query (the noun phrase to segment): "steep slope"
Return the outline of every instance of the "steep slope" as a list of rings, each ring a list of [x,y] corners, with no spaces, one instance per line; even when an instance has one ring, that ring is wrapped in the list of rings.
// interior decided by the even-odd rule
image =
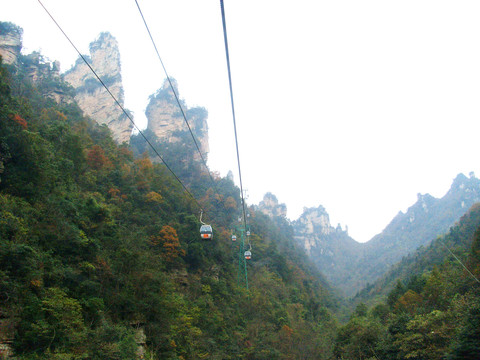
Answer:
[[[133,126],[129,119],[117,105],[105,89],[99,82],[88,67],[80,57],[73,68],[69,70],[65,73],[65,80],[75,88],[76,92],[75,98],[78,104],[87,116],[89,116],[100,124],[106,124],[112,132],[113,136],[117,143],[129,142]],[[100,34],[98,38],[90,44],[89,48],[90,52],[90,56],[85,56],[91,63],[92,67],[122,106],[124,105],[124,92],[122,83],[121,70],[120,54],[117,41],[110,33],[106,32]]]
[[[270,193],[266,193],[261,201],[258,206],[258,210],[264,214],[272,218],[277,216],[279,217],[286,218],[287,213],[287,209],[285,204],[279,204],[278,200],[274,194]]]
[[[336,327],[329,309],[336,306],[327,289],[318,279],[318,274],[293,240],[293,231],[286,221],[275,221],[251,209],[251,236],[253,259],[247,266],[250,287],[248,291],[238,280],[239,251],[230,236],[240,210],[239,189],[227,178],[215,178],[215,193],[209,176],[196,171],[189,175],[192,192],[201,203],[215,231],[214,241],[202,241],[199,237],[198,208],[162,163],[154,163],[146,156],[135,158],[127,146],[116,144],[107,128],[84,116],[76,103],[56,102],[46,96],[50,86],[63,87],[61,78],[39,78],[34,87],[30,78],[22,77],[24,61],[20,61],[16,72],[9,73],[0,65],[0,259],[0,348],[11,352],[19,359],[189,359],[299,359],[304,358],[329,359]]]
[[[348,296],[352,296],[364,287],[380,278],[386,272],[388,268],[419,247],[427,245],[439,235],[446,233],[453,224],[476,202],[480,201],[480,181],[471,172],[470,177],[460,174],[455,178],[450,189],[444,197],[437,199],[428,194],[418,196],[417,202],[409,208],[405,214],[400,212],[382,232],[366,243],[360,244],[349,237],[347,233],[340,228],[335,229],[329,224],[328,215],[323,207],[316,209],[307,209],[303,215],[294,223],[296,239],[303,245],[319,268],[335,286],[341,289]]]
[[[175,79],[170,79],[175,90],[174,94],[169,82],[165,80],[163,86],[155,94],[151,96],[145,112],[148,120],[148,125],[147,129],[152,132],[161,143],[167,144],[176,143],[185,139],[190,140],[191,136],[182,113],[182,109],[192,131],[197,141],[205,161],[209,151],[207,113],[206,109],[200,107],[188,108],[184,101],[180,101],[182,108],[181,111],[175,98],[175,94],[179,97],[178,85]],[[200,155],[196,151],[193,155],[195,159],[200,160]]]
[[[22,48],[22,38],[23,30],[19,27],[11,23],[5,22],[0,22],[0,55],[2,58],[4,63],[9,65],[16,64]]]
[[[320,206],[317,208],[306,208],[300,218],[293,223],[296,241],[302,245],[321,271],[333,285],[339,287],[343,290],[339,285],[347,279],[351,279],[351,274],[354,269],[354,265],[359,256],[361,249],[361,245],[348,236],[348,232],[341,229],[340,225],[335,228],[330,225],[329,216],[324,207]]]
[[[404,256],[412,252],[421,246],[427,245],[438,236],[446,233],[453,224],[461,218],[472,205],[480,200],[480,181],[472,173],[469,178],[460,173],[454,180],[447,194],[439,200],[427,194],[423,196],[419,194],[417,202],[407,210],[405,214],[399,213],[385,229],[384,231],[365,244],[365,252],[358,270],[360,275],[364,277],[364,284],[371,282],[386,272],[389,266],[397,262]]]
[[[387,272],[379,279],[362,290],[352,299],[354,303],[364,302],[367,303],[372,303],[376,302],[380,299],[385,300],[387,295],[394,287],[399,280],[406,284],[415,281],[431,271],[435,266],[439,266],[447,259],[454,260],[448,249],[456,254],[462,261],[466,263],[467,259],[463,254],[467,254],[471,247],[475,232],[480,226],[480,203],[475,203],[446,234],[438,237],[426,246],[421,246],[416,250],[404,257],[397,263],[391,266]]]
[[[390,274],[403,277],[401,280],[384,278],[389,284],[388,294],[385,288],[375,287],[369,290],[371,296],[378,292],[384,297],[376,300],[371,308],[360,302],[353,312],[348,322],[339,329],[334,348],[335,358],[348,359],[363,359],[372,358],[389,360],[410,359],[430,359],[434,360],[451,359],[477,359],[480,349],[480,205],[475,205],[451,230],[448,234],[436,240],[430,245],[403,260]],[[457,255],[453,257],[446,247]],[[356,300],[362,300],[359,295]]]

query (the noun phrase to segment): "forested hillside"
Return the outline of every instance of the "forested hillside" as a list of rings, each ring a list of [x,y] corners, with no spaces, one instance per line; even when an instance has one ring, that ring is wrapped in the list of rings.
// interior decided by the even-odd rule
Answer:
[[[108,129],[83,116],[75,102],[67,96],[72,91],[59,77],[53,76],[51,64],[39,61],[30,64],[23,55],[17,65],[0,68],[0,337],[2,355],[11,352],[16,359],[306,359],[329,359],[332,353],[336,324],[331,314],[335,302],[304,254],[294,243],[291,226],[282,219],[273,220],[249,208],[253,259],[247,264],[249,289],[238,278],[238,242],[232,243],[231,234],[239,213],[239,190],[231,180],[214,176],[215,187],[201,165],[189,163],[190,173],[182,173],[193,194],[205,209],[204,219],[214,226],[214,238],[210,242],[199,238],[199,208],[161,163],[154,162],[146,155],[135,156],[127,145],[117,146]],[[26,75],[35,66],[43,66],[43,73],[34,80]],[[52,89],[62,89],[63,100],[48,96]]]
[[[405,283],[409,282],[411,278],[415,278],[423,276],[431,271],[434,267],[443,263],[445,258],[453,257],[449,250],[462,259],[466,260],[468,252],[472,244],[474,234],[480,225],[480,204],[475,204],[465,215],[461,217],[460,221],[451,228],[447,234],[440,236],[425,247],[421,247],[390,268],[388,272],[379,280],[360,291],[352,300],[355,303],[362,302],[371,303],[380,300],[385,300],[388,293],[394,288],[396,283],[400,280]]]
[[[198,158],[189,133],[177,129],[171,133],[176,141],[165,141],[148,129],[144,133],[179,178],[174,176],[141,136],[133,136],[129,144],[118,145],[107,126],[85,116],[75,100],[75,89],[64,82],[55,64],[48,63],[41,54],[19,55],[9,66],[0,62],[0,358],[26,360],[131,359],[329,359],[478,359],[480,344],[480,205],[475,205],[448,233],[403,259],[380,280],[355,296],[349,311],[305,253],[305,243],[294,240],[294,230],[281,205],[268,211],[261,207],[247,207],[252,259],[245,263],[240,247],[241,207],[240,191],[229,177],[223,178],[205,168]],[[439,220],[452,218],[446,206],[431,207],[420,204],[393,222],[391,227],[412,240],[420,228],[422,239],[438,231]],[[313,236],[308,244],[332,259],[353,241],[346,230],[331,227],[325,210],[317,209],[303,225],[303,234],[340,234],[345,241],[328,247]],[[204,220],[213,226],[213,240],[202,240],[199,235],[201,206]],[[186,116],[203,120],[196,133],[205,131],[206,109],[194,108]],[[476,195],[458,176],[455,189],[470,192],[472,202]],[[328,265],[341,272],[356,263],[351,260]],[[452,190],[449,200],[462,208],[467,204]],[[21,29],[10,23],[0,23],[1,27],[21,33]],[[367,277],[356,274],[355,285],[368,281]],[[169,94],[159,91],[154,99],[161,102]],[[410,216],[413,212],[420,225],[416,229]],[[404,238],[393,236],[400,247]]]
[[[330,225],[327,212],[322,206],[310,209],[305,209],[301,217],[294,222],[295,236],[297,240],[305,249],[319,269],[334,286],[340,289],[345,296],[352,297],[359,291],[365,288],[369,288],[389,270],[389,268],[422,246],[428,246],[437,236],[445,234],[467,211],[471,206],[480,201],[480,182],[472,171],[467,178],[464,174],[458,174],[454,180],[448,192],[441,198],[435,198],[428,194],[417,194],[417,201],[404,213],[400,211],[397,215],[385,228],[382,232],[365,243],[359,243],[349,237],[348,232]]]
[[[384,279],[357,295],[356,300],[370,301],[373,305],[369,307],[362,302],[358,304],[349,321],[339,329],[334,350],[335,357],[340,359],[478,359],[480,350],[480,206],[475,205],[448,234],[435,240],[431,245],[404,259],[387,274]]]

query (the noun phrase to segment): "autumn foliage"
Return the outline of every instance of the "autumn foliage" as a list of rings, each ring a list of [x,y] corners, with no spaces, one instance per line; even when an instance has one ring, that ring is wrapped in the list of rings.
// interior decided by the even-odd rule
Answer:
[[[175,229],[168,225],[164,225],[157,236],[153,236],[151,239],[152,246],[160,251],[162,256],[164,260],[170,263],[174,262],[179,256],[185,256],[185,250],[181,248],[177,233]]]
[[[16,113],[13,117],[13,120],[18,124],[25,130],[28,128],[26,120],[21,117],[17,114]]]
[[[103,169],[104,168],[110,168],[112,165],[111,161],[106,157],[105,152],[99,145],[95,145],[90,149],[88,150],[87,157],[87,161],[89,165],[92,169],[99,170]]]

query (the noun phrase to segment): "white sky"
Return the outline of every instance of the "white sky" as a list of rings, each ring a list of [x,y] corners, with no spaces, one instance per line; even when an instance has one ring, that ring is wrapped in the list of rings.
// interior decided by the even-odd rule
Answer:
[[[333,1],[225,0],[225,4],[243,181],[251,204],[258,203],[266,192],[271,191],[287,206],[289,219],[296,219],[305,207],[324,205],[333,224],[348,225],[350,236],[363,243],[382,230],[400,210],[404,211],[415,202],[419,192],[441,197],[447,192],[457,173],[480,172],[478,153],[480,98],[480,1],[404,0],[337,0]],[[180,95],[189,107],[202,106],[209,110],[210,168],[224,175],[231,169],[238,179],[219,0],[138,0],[169,74],[178,80]],[[42,0],[45,5],[82,53],[88,54],[88,45],[103,31],[110,31],[119,42],[127,108],[134,111],[136,121],[146,127],[143,113],[150,95],[161,86],[165,77],[133,0]],[[38,49],[48,59],[61,61],[63,71],[68,70],[78,56],[36,0],[0,0],[0,21],[11,21],[24,28],[24,54]]]

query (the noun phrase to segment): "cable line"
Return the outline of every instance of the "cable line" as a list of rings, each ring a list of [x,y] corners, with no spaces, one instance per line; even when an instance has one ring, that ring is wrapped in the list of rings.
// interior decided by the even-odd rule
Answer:
[[[181,103],[169,76],[162,60],[155,42],[148,26],[145,18],[137,0],[135,0],[137,7],[142,19],[149,36],[154,48],[168,81],[181,112],[195,145],[203,163],[216,190],[216,186],[202,153],[200,149],[197,141],[193,133],[189,123],[187,120],[186,115],[183,108],[182,109]]]
[[[240,284],[241,279],[244,278],[247,291],[248,291],[248,276],[246,260],[251,258],[251,251],[250,237],[247,235],[247,242],[249,246],[249,250],[245,251],[245,233],[247,230],[247,219],[245,205],[245,198],[243,189],[243,185],[240,161],[237,130],[236,127],[236,120],[234,102],[230,63],[225,14],[223,0],[220,0],[223,29],[225,48],[227,66],[229,83],[230,96],[234,131],[239,177],[242,204],[243,218],[243,229],[240,229],[241,237],[241,242],[239,245],[239,253],[238,276],[238,284]]]
[[[92,72],[108,93],[112,98],[117,105],[123,112],[138,131],[154,152],[161,160],[166,167],[174,177],[181,185],[186,193],[191,197],[199,208],[203,211],[203,208],[198,201],[171,168],[164,159],[158,152],[152,144],[138,127],[130,115],[119,102],[95,71],[71,40],[40,0],[38,1],[45,11],[62,33],[75,50]]]
[[[445,245],[441,239],[440,240],[441,243],[448,251],[457,261],[470,275],[477,283],[480,283],[480,280],[465,266],[462,262],[449,248],[446,244]]]
[[[243,219],[245,229],[247,229],[245,202],[243,188],[240,160],[239,152],[238,139],[236,125],[236,120],[235,113],[233,92],[231,75],[230,60],[229,55],[227,33],[224,6],[223,0],[220,0],[222,21],[223,25],[224,40],[225,46],[226,58],[228,74],[230,94],[233,122],[236,148],[237,158],[239,177],[241,196],[242,201]]]

